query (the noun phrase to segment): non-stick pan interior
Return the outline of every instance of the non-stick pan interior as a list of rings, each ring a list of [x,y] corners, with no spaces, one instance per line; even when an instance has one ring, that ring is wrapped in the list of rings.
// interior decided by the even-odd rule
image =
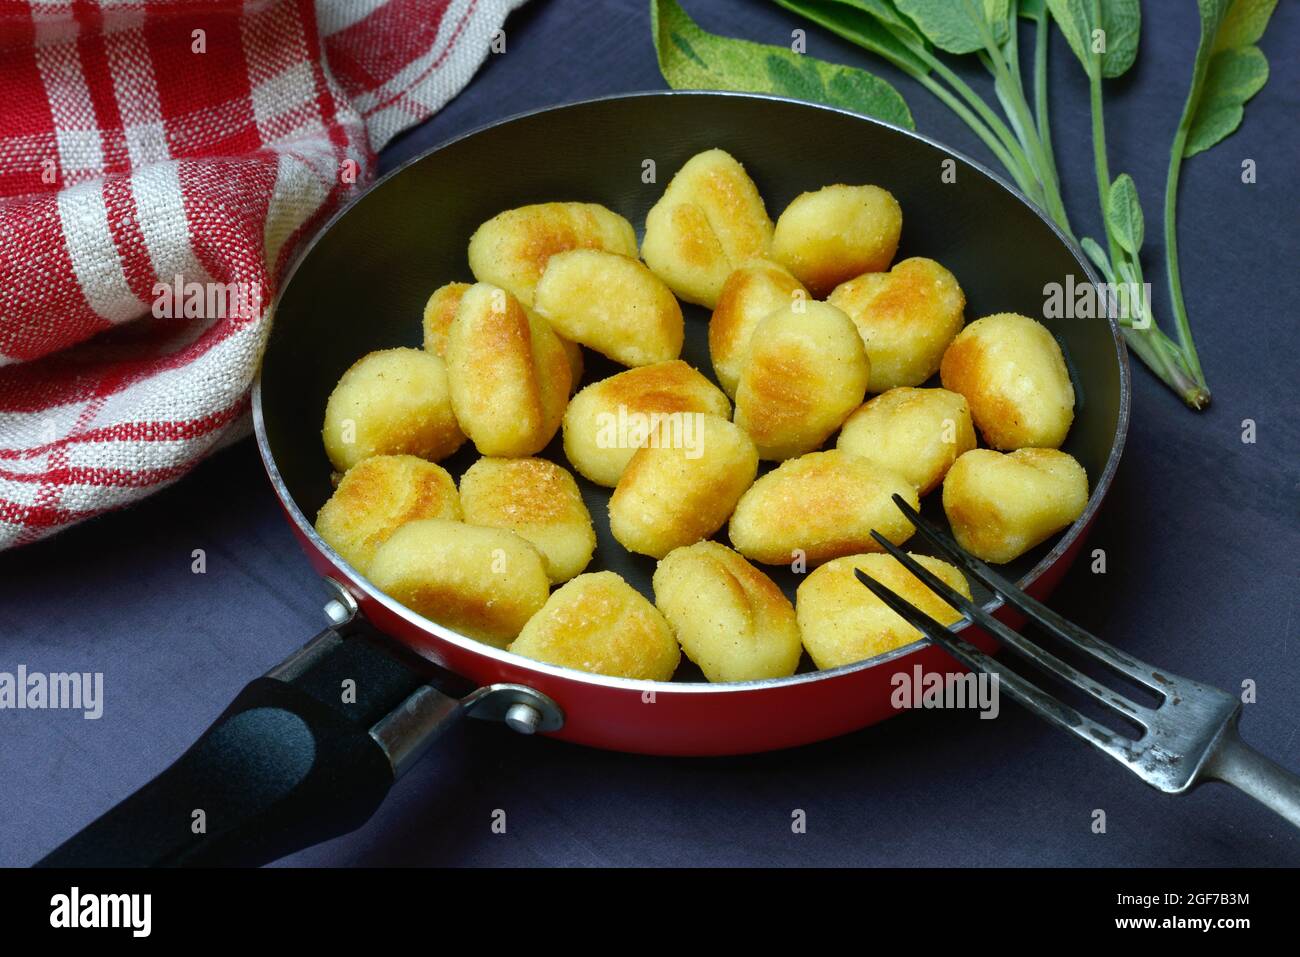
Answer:
[[[1121,359],[1112,325],[1104,319],[1045,319],[1045,285],[1088,280],[1070,248],[1038,214],[979,168],[956,158],[955,176],[945,175],[950,154],[926,141],[846,113],[789,101],[726,94],[678,93],[617,97],[531,114],[476,132],[417,159],[377,185],[335,221],[304,254],[279,302],[263,367],[260,398],[266,439],[289,496],[310,523],[331,492],[331,471],[319,437],[326,399],[343,371],[369,350],[421,343],[421,307],[435,287],[453,280],[472,281],[466,258],[467,239],[479,224],[504,209],[537,202],[571,200],[602,203],[629,218],[640,234],[646,212],[684,161],[701,150],[719,146],[739,158],[754,179],[773,218],[799,193],[833,183],[875,183],[893,192],[904,211],[899,257],[925,255],[950,268],[967,294],[967,321],[995,312],[1016,311],[1043,320],[1063,346],[1076,391],[1076,419],[1064,447],[1082,463],[1095,487],[1111,455],[1121,414]],[[627,553],[609,534],[606,506],[609,491],[578,478],[599,534],[597,556],[589,570],[613,569],[648,596],[654,561]],[[707,346],[708,310],[688,305],[684,360],[713,377]],[[1055,537],[1006,568],[1016,580],[1031,571],[1057,542]],[[585,384],[621,369],[587,349]],[[445,465],[457,478],[478,456],[469,443]],[[778,567],[767,569],[792,598],[800,576]],[[925,514],[944,522],[937,491],[925,502]],[[564,464],[559,436],[543,454]],[[644,181],[651,162],[656,181]],[[684,667],[678,678],[698,679]]]

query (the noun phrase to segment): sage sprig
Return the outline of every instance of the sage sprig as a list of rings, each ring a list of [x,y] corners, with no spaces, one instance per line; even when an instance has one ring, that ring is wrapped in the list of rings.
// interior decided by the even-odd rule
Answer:
[[[780,47],[722,37],[706,32],[695,24],[677,3],[668,0],[651,4],[651,19],[659,65],[666,80],[675,88],[717,89],[779,94],[854,110],[913,130],[915,121],[902,97],[891,84],[861,69],[830,63]]]
[[[1177,246],[1176,218],[1178,185],[1183,159],[1207,150],[1234,132],[1242,120],[1245,103],[1262,89],[1268,77],[1268,61],[1254,44],[1263,35],[1277,0],[1198,0],[1201,30],[1189,93],[1173,142],[1165,186],[1163,223],[1168,287],[1180,344],[1189,373],[1203,385],[1205,380],[1193,341],[1182,291]]]
[[[1148,297],[1128,292],[1146,290],[1141,258],[1145,227],[1136,183],[1126,172],[1113,177],[1107,159],[1103,83],[1128,71],[1137,56],[1142,18],[1139,0],[773,0],[781,6],[885,59],[942,101],[972,129],[1027,196],[1045,210],[1068,237],[1074,238],[1119,296],[1120,324],[1133,351],[1193,409],[1206,407],[1211,395],[1193,342],[1181,288],[1176,241],[1176,198],[1182,160],[1215,145],[1240,125],[1244,105],[1266,82],[1269,65],[1256,44],[1264,31],[1277,0],[1197,0],[1202,31],[1187,101],[1174,138],[1165,190],[1164,229],[1166,263],[1176,338],[1171,338],[1156,324]],[[911,128],[911,117],[901,96],[888,83],[863,71],[825,62],[787,49],[717,36],[701,30],[674,0],[650,0],[654,34],[662,72],[671,86],[735,89],[780,93],[849,108]],[[1047,63],[1050,29],[1054,21],[1087,75],[1097,195],[1105,231],[1104,245],[1073,231],[1062,195],[1053,149],[1047,97]],[[975,56],[992,77],[996,107],[952,70],[948,57]],[[1021,64],[1018,20],[1031,22],[1034,38],[1028,84]]]

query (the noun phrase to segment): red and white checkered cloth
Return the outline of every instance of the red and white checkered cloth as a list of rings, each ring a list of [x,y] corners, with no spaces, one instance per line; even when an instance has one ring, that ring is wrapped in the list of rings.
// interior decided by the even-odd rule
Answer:
[[[259,294],[267,304],[296,245],[374,173],[375,153],[397,132],[430,116],[467,83],[516,0],[0,0],[0,548],[31,542],[91,516],[140,499],[184,474],[209,451],[247,434],[248,392],[269,327],[260,310],[223,316],[168,318],[159,284],[196,283]]]

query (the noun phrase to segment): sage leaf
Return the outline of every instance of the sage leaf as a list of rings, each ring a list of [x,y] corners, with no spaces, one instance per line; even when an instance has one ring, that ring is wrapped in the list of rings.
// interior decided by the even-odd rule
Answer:
[[[1018,5],[1018,15],[1024,18],[1036,20],[1041,16],[1046,7],[1045,0],[1019,0]]]
[[[1089,237],[1085,236],[1079,239],[1081,247],[1089,258],[1098,268],[1107,281],[1113,283],[1114,277],[1108,257],[1098,244]]]
[[[1118,176],[1107,192],[1105,213],[1108,231],[1119,245],[1135,259],[1144,241],[1144,219],[1135,184],[1127,173]]]
[[[916,34],[898,18],[894,33],[877,14],[864,12],[870,5],[886,7],[878,0],[773,0],[779,5],[818,24],[843,38],[879,55],[915,78],[930,73],[930,66],[914,52],[924,41]],[[889,15],[898,16],[890,8]]]
[[[991,35],[998,46],[1006,41],[1011,0],[895,0],[896,9],[908,16],[925,37],[938,48],[950,53],[964,54],[986,49],[986,35]]]
[[[719,89],[783,95],[856,111],[911,130],[916,126],[903,97],[889,83],[861,69],[830,63],[786,48],[719,36],[702,30],[674,0],[651,0],[651,24],[660,70],[668,84],[675,89]]]
[[[1046,0],[1046,4],[1072,50],[1090,76],[1099,57],[1101,68],[1101,76],[1107,78],[1119,77],[1131,67],[1136,57],[1140,36],[1141,14],[1139,0]],[[1104,52],[1094,54],[1094,35],[1104,43]],[[1094,9],[1100,10],[1100,22],[1094,18]]]
[[[1189,128],[1182,156],[1189,157],[1210,148],[1234,132],[1242,120],[1245,105],[1265,84],[1270,73],[1267,59],[1254,43],[1261,37],[1276,6],[1276,0],[1197,0],[1201,23],[1201,35],[1194,67],[1192,84],[1182,122]]]
[[[1102,56],[1102,75],[1107,78],[1114,78],[1123,75],[1135,62],[1140,41],[1141,11],[1139,0],[1101,0],[1102,28],[1105,34],[1106,51]]]
[[[1255,44],[1262,36],[1277,4],[1276,0],[1226,0],[1227,9],[1218,27],[1214,50],[1243,47]],[[1225,5],[1221,0],[1198,0],[1203,25],[1207,8]]]
[[[893,4],[892,0],[832,0],[837,4],[855,7],[872,16],[882,23],[914,32],[908,19],[900,14]]]
[[[1092,28],[1089,0],[1046,0],[1051,15],[1071,49],[1089,74],[1091,74],[1093,63],[1089,48],[1089,39]]]

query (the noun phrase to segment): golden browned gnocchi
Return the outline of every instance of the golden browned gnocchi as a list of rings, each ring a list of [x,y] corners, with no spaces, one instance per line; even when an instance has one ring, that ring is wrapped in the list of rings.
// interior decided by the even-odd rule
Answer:
[[[442,467],[417,457],[406,455],[379,455],[364,459],[346,472],[334,492],[318,512],[315,527],[320,536],[359,572],[365,573],[376,549],[398,528],[409,521],[428,518],[461,520],[462,513],[454,480]]]
[[[913,257],[892,265],[901,235],[902,209],[886,188],[835,184],[798,195],[773,223],[754,181],[733,155],[712,148],[683,163],[647,214],[641,247],[628,219],[596,203],[550,202],[509,209],[482,223],[468,242],[473,283],[447,282],[429,296],[422,315],[423,349],[389,349],[367,355],[344,374],[328,400],[322,435],[331,463],[343,475],[315,519],[321,538],[391,598],[461,634],[553,665],[641,680],[671,680],[684,651],[713,683],[792,676],[806,648],[818,668],[832,668],[890,651],[922,637],[856,580],[859,568],[944,623],[961,617],[876,544],[873,531],[900,545],[916,531],[890,496],[919,507],[920,497],[939,486],[953,534],[972,553],[991,562],[1009,562],[1076,520],[1086,508],[1089,479],[1078,462],[1058,449],[1072,423],[1074,394],[1061,349],[1044,326],[1016,313],[988,316],[963,329],[965,296],[954,275],[934,260]],[[589,480],[607,488],[611,536],[630,552],[655,558],[654,604],[612,571],[586,573],[598,547],[594,526],[573,473],[537,456],[562,424],[567,463]],[[719,386],[680,359],[686,329],[679,299],[712,308],[707,343]],[[581,390],[585,346],[630,369]],[[794,605],[752,561],[808,571]],[[451,454],[469,437],[483,456],[456,481],[434,462]],[[912,556],[964,595],[971,593],[959,570],[932,557]],[[726,526],[733,548],[708,539]],[[918,388],[938,371],[945,388]],[[780,464],[757,480],[760,459]],[[838,448],[815,452],[839,429]],[[997,450],[977,449],[977,432]]]
[[[564,350],[570,369],[570,395],[577,391],[584,373],[584,358],[581,345],[557,335]]]
[[[368,574],[373,583],[395,600],[427,618],[467,636],[498,647],[506,647],[547,600],[550,584],[540,552],[526,540],[506,529],[475,526],[442,519],[424,519],[403,524],[375,551]]]
[[[976,449],[963,454],[953,465],[943,483],[943,503],[954,537],[961,546],[975,556],[994,563],[1007,563],[1080,518],[1086,506],[1089,492],[1087,473],[1071,455],[1055,449],[1024,448],[1005,454],[986,449]]]
[[[526,206],[504,211],[481,225],[471,237],[468,252],[469,264],[475,279],[507,289],[526,307],[533,306],[535,286],[552,255],[573,249],[597,249],[635,258],[637,254],[635,231],[625,218],[598,204],[570,202],[553,202]]]
[[[852,413],[843,424],[837,443],[840,450],[867,458],[901,473],[924,495],[938,486],[956,458],[977,445],[968,404],[963,396],[945,389],[898,387],[876,396]]]
[[[563,345],[544,320],[529,314],[509,292],[486,283],[478,283],[465,292],[449,331],[446,352],[451,404],[461,426],[484,456],[530,456],[547,445],[559,426],[570,392],[570,366]]]
[[[974,321],[956,337],[942,358],[941,376],[944,387],[964,395],[970,404],[973,420],[987,444],[1002,451],[1025,447],[1056,448],[1062,444],[1073,421],[1074,391],[1060,346],[1045,327],[1029,317],[1013,313],[999,313]]]
[[[767,256],[774,229],[758,190],[740,163],[724,150],[712,149],[691,157],[674,176],[662,196],[647,214],[641,254],[646,263],[682,300],[714,308],[729,274],[746,260]]]
[[[548,575],[553,583],[564,582],[579,574],[590,562],[596,543],[592,521],[573,476],[561,466],[540,458],[480,458],[461,476],[460,497],[465,521],[470,524],[510,529],[534,545],[542,555]]]
[[[894,387],[920,385],[937,372],[944,352],[962,328],[965,297],[954,276],[936,261],[915,256],[897,263],[889,272],[871,272],[842,283],[831,292],[828,301],[845,311],[857,325],[872,363],[873,391],[881,392]]]
[[[642,447],[633,454],[608,503],[611,533],[627,550],[660,559],[675,548],[702,540],[720,529],[755,476],[759,457],[753,442],[744,431],[725,419],[713,415],[687,413],[684,417],[683,441]]]
[[[736,394],[735,422],[752,437],[762,459],[781,461],[816,449],[864,399],[871,368],[860,338],[851,320],[840,310],[825,303],[797,301],[783,306],[761,321],[754,331],[743,365]]]
[[[580,575],[556,590],[525,626],[508,650],[533,659],[586,672],[633,679],[669,681],[680,660],[680,649],[667,621],[653,605],[615,573],[606,571]]]
[[[709,682],[757,680],[793,675],[803,650],[793,606],[772,580],[731,549],[717,542],[704,541],[672,551],[658,563],[653,578],[655,602],[672,627],[684,653],[700,667]]]
[[[451,455],[466,439],[453,412],[447,368],[442,359],[418,349],[396,348],[369,353],[346,371],[327,400],[322,436],[327,454],[334,467],[343,472],[369,456],[384,454],[408,454],[435,461]]]
[[[423,313],[424,349],[441,357],[445,355],[447,334],[464,294],[472,284],[460,282],[451,282],[440,287],[429,297]],[[583,375],[584,361],[580,344],[559,337],[570,365],[572,388],[576,389]]]
[[[435,290],[426,303],[423,313],[423,349],[443,358],[445,352],[448,329],[458,309],[462,297],[470,287],[470,283],[458,282],[450,282]]]
[[[882,550],[869,533],[876,529],[893,544],[902,544],[915,530],[890,498],[896,493],[914,508],[920,504],[915,486],[898,472],[869,460],[838,450],[811,453],[785,462],[757,480],[741,498],[730,521],[729,534],[733,546],[746,557],[767,564],[818,563],[847,554]]]
[[[638,447],[686,426],[684,414],[698,412],[729,418],[731,410],[728,400],[707,378],[683,361],[674,360],[624,371],[583,388],[570,402],[563,418],[564,454],[579,473],[591,481],[607,487],[615,486]]]
[[[562,337],[589,347],[626,366],[640,366],[677,358],[682,346],[684,331],[682,310],[669,288],[639,260],[598,250],[582,249],[553,254],[535,288],[534,308]]]
[[[901,208],[892,194],[880,187],[869,185],[853,186],[838,184],[798,195],[786,208],[777,220],[772,241],[772,258],[786,267],[817,298],[823,298],[838,284],[867,272],[877,272],[888,268],[898,247],[902,222]]]
[[[758,259],[749,261],[733,271],[727,278],[709,323],[708,339],[712,363],[720,385],[734,399],[743,363],[754,330],[760,321],[776,310],[790,305],[798,300],[807,301],[810,297],[806,289],[783,267],[769,260]]]
[[[840,557],[816,569],[798,587],[796,597],[797,618],[804,646],[819,669],[828,669],[867,659],[921,639],[922,634],[889,608],[854,576],[858,568],[939,622],[948,626],[963,617],[889,554],[874,553]],[[933,557],[908,553],[920,564],[966,598],[972,597],[967,581],[958,569]]]

